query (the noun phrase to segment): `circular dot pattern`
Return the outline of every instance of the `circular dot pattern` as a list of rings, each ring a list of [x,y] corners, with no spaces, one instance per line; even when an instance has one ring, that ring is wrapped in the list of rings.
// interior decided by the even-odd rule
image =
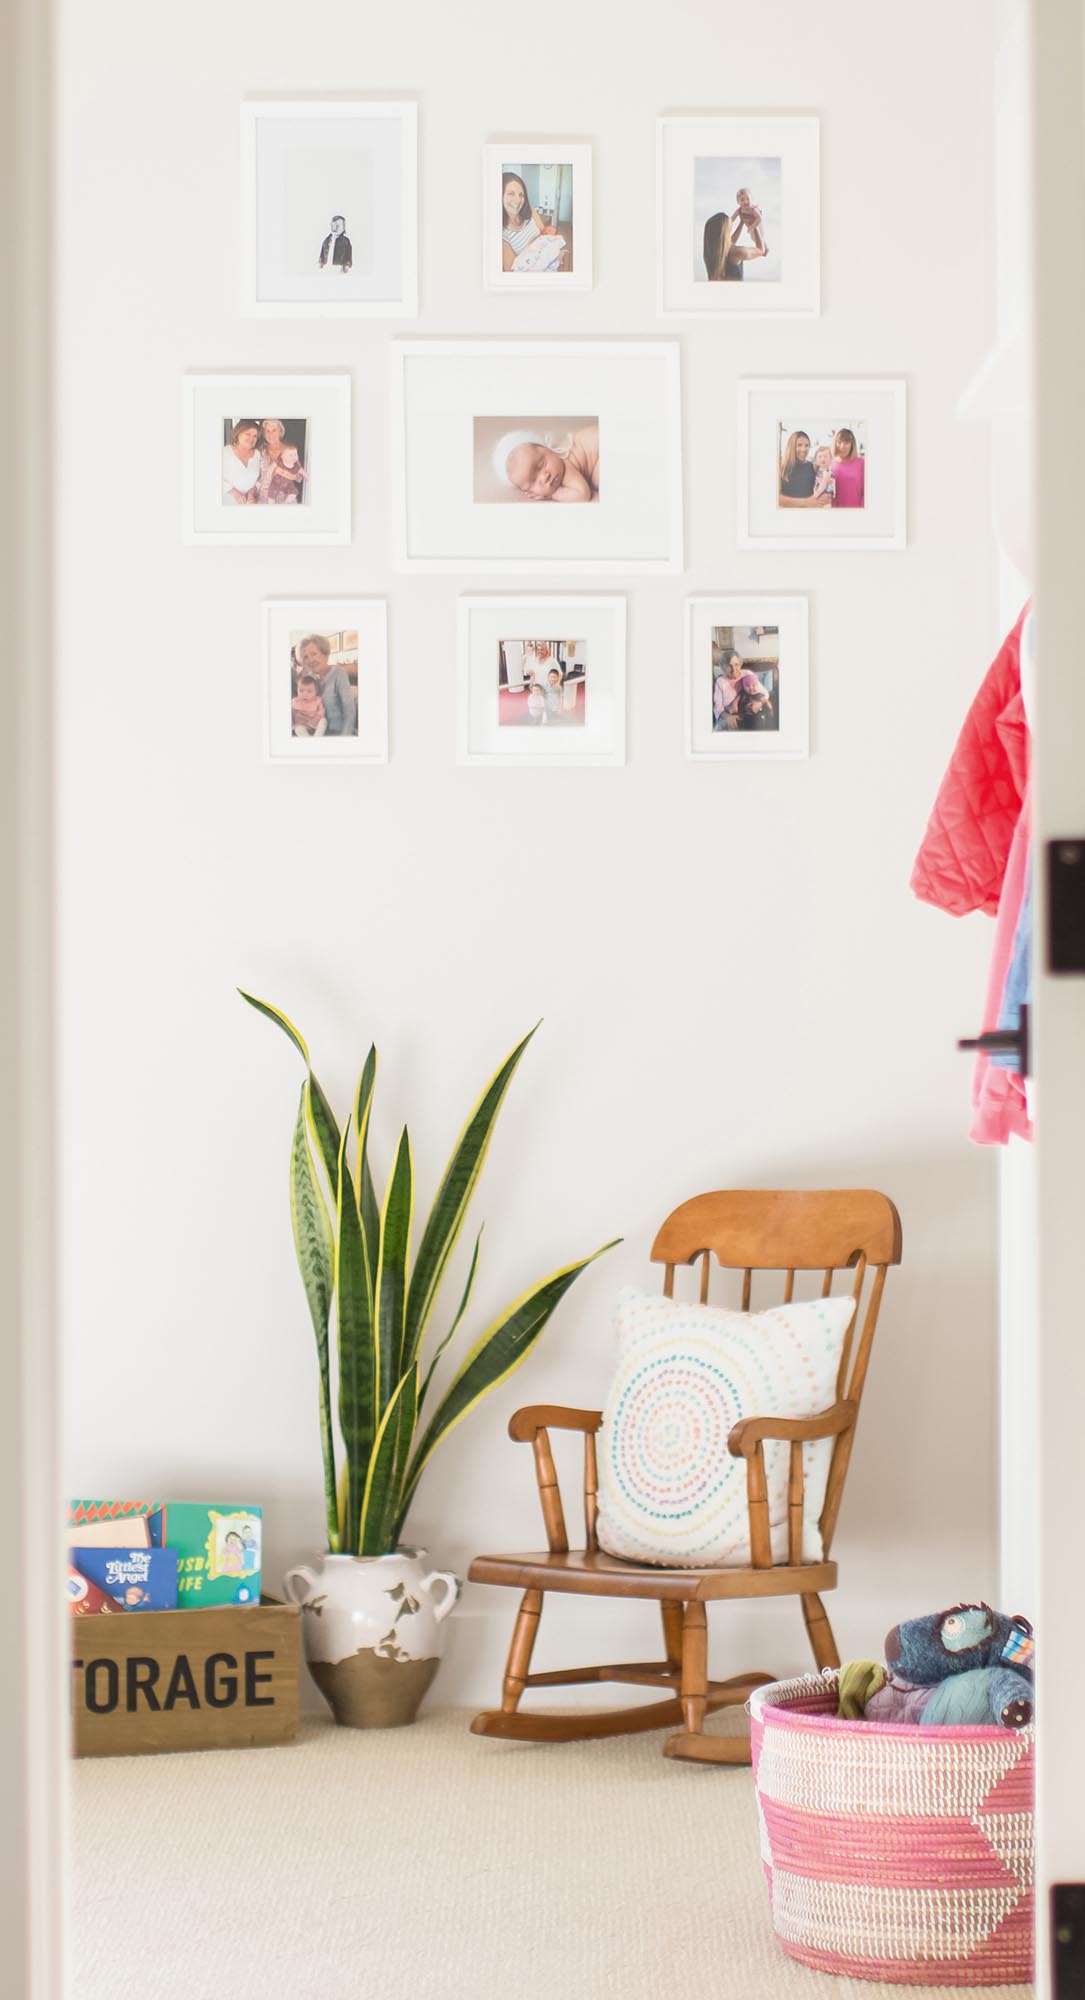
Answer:
[[[671,1566],[737,1565],[750,1561],[745,1462],[730,1457],[726,1442],[732,1426],[746,1415],[807,1417],[834,1402],[842,1341],[854,1307],[849,1299],[827,1299],[749,1315],[626,1291],[620,1295],[614,1320],[620,1354],[599,1437],[599,1536],[601,1547],[621,1557]],[[786,1558],[787,1446],[766,1445],[766,1469],[775,1560]],[[806,1446],[807,1522],[806,1556],[817,1559],[821,1552],[815,1525],[822,1506],[832,1441]]]

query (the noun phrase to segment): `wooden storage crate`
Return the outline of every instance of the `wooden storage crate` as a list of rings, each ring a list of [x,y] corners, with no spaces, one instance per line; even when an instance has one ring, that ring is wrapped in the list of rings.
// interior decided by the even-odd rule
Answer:
[[[116,1755],[282,1744],[295,1738],[298,1712],[300,1614],[297,1607],[262,1598],[260,1605],[71,1616],[73,1747],[75,1756]]]

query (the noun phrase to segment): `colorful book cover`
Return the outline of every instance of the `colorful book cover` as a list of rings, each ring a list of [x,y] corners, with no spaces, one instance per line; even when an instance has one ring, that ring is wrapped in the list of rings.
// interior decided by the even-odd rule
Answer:
[[[205,1605],[258,1604],[260,1596],[262,1548],[262,1512],[260,1506],[239,1506],[226,1503],[162,1503],[150,1516],[149,1524],[152,1546],[178,1552],[178,1608],[197,1608]]]
[[[73,1566],[69,1565],[66,1589],[66,1600],[72,1614],[78,1616],[102,1613],[117,1613],[122,1607],[113,1599],[86,1578]]]
[[[67,1523],[69,1530],[81,1527],[85,1524],[114,1521],[133,1516],[148,1516],[163,1503],[156,1500],[142,1500],[76,1499],[69,1502]],[[116,1538],[118,1543],[130,1538],[132,1532],[130,1528],[125,1528]]]
[[[78,1547],[72,1550],[72,1561],[82,1576],[111,1598],[123,1611],[173,1610],[178,1604],[178,1558],[176,1549],[120,1546],[104,1547]]]

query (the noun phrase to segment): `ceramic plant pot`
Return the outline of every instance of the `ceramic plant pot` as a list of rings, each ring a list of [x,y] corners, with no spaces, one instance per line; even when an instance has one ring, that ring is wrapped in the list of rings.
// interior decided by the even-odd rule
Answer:
[[[378,1557],[325,1554],[316,1568],[300,1565],[290,1570],[283,1581],[287,1597],[301,1608],[305,1651],[310,1672],[339,1725],[356,1728],[394,1727],[412,1722],[437,1670],[444,1643],[442,1624],[457,1600],[462,1582],[449,1572],[430,1570],[424,1551],[404,1548]]]

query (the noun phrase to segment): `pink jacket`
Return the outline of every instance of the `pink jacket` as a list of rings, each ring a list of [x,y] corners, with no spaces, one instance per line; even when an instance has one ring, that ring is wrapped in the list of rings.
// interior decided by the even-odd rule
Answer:
[[[991,666],[969,710],[940,787],[912,873],[911,886],[918,897],[958,917],[980,909],[998,918],[981,1031],[996,1027],[1027,875],[1029,819],[1027,808],[1029,745],[1027,724],[1020,688],[1020,637],[1027,605]],[[1032,1137],[1022,1079],[1011,1071],[994,1067],[982,1053],[977,1059],[973,1088],[974,1118],[971,1135],[978,1143],[1004,1143],[1011,1134]]]

